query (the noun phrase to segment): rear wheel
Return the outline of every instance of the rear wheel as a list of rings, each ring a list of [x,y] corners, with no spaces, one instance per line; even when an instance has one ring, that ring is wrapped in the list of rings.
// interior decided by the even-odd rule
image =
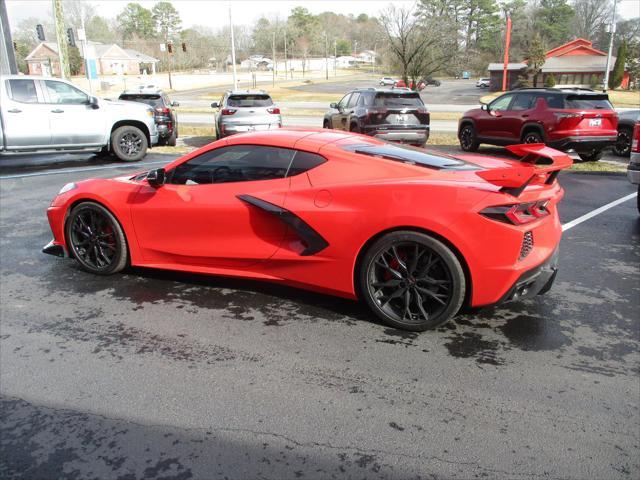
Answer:
[[[453,252],[441,242],[426,234],[408,231],[396,231],[385,235],[373,243],[363,257],[358,275],[361,296],[376,315],[384,322],[396,328],[413,331],[422,331],[437,327],[452,318],[458,311],[463,303],[465,292],[465,277],[461,264]]]
[[[166,139],[166,144],[169,146],[176,146],[177,142],[177,129],[174,128],[173,132],[172,132],[171,136]]]
[[[84,270],[97,274],[106,275],[118,272],[126,266],[128,255],[126,241],[123,231],[115,217],[104,207],[93,202],[82,202],[73,208],[65,225],[65,232],[70,252]]]
[[[355,133],[360,133],[360,129],[358,125],[355,123],[354,123],[350,125],[350,127],[349,131]]]
[[[632,133],[631,129],[625,128],[621,128],[618,132],[616,143],[614,145],[613,150],[616,155],[622,157],[630,155],[631,147],[631,141]]]
[[[532,130],[534,131],[528,131],[523,134],[522,139],[521,138],[522,143],[530,144],[535,143],[544,143],[544,142],[541,135],[538,131]]]
[[[120,160],[129,162],[138,161],[144,157],[148,146],[148,142],[145,134],[138,128],[130,125],[126,125],[115,129],[111,136],[111,147],[113,152]]]
[[[467,124],[462,127],[459,134],[459,140],[462,151],[474,152],[478,150],[479,144],[475,130],[472,124]]]
[[[601,159],[603,155],[603,150],[598,149],[594,149],[587,152],[577,152],[579,156],[582,161],[587,162],[597,161]]]
[[[324,129],[328,129],[330,128],[329,123],[329,121],[328,120],[324,120],[323,123],[323,127]]]

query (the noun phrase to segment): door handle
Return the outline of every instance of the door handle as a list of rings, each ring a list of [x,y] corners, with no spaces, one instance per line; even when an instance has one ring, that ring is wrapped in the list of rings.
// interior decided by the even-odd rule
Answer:
[[[16,108],[8,110],[8,113],[21,113],[22,111],[22,110]]]
[[[521,115],[524,119],[525,118],[529,117],[529,114],[523,114]]]
[[[54,109],[50,111],[53,113],[62,113],[65,111],[61,109]]]

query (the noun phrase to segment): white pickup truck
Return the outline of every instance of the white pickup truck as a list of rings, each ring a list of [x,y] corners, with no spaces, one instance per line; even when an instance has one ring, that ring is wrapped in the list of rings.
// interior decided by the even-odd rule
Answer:
[[[153,111],[150,107],[137,103],[100,99],[91,95],[69,82],[61,79],[35,76],[0,76],[0,154],[32,152],[96,152],[106,155],[113,154],[122,161],[138,161],[145,156],[147,149],[158,143],[158,134]]]

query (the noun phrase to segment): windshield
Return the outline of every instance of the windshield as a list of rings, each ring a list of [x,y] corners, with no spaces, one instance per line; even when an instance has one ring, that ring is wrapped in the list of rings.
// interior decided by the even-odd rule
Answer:
[[[570,109],[613,109],[607,95],[571,95],[566,97],[565,108]]]
[[[162,107],[162,98],[158,95],[139,95],[141,94],[131,95],[124,94],[119,96],[119,100],[132,101],[146,104],[153,107]]]
[[[413,147],[405,145],[393,144],[375,145],[364,144],[360,145],[349,145],[344,147],[345,150],[351,151],[360,154],[421,166],[434,169],[455,169],[468,170],[477,169],[478,167],[452,157],[445,155],[430,153],[421,148]]]
[[[267,107],[273,105],[272,99],[267,95],[233,95],[228,98],[227,105],[230,107]]]
[[[408,106],[419,107],[425,106],[417,93],[401,93],[385,92],[383,93],[377,93],[374,102],[374,106],[379,107],[404,107]]]

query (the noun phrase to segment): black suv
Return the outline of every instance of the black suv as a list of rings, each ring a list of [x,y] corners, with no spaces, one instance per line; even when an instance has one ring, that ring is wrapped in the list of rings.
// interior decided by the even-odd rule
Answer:
[[[159,135],[159,145],[164,145],[175,146],[178,135],[178,121],[177,114],[173,107],[179,106],[179,103],[175,101],[171,102],[166,94],[160,90],[150,90],[142,89],[138,91],[125,91],[119,96],[119,100],[132,101],[146,104],[150,106],[154,109],[155,119]]]
[[[323,127],[361,133],[377,137],[386,140],[422,146],[428,141],[430,116],[423,102],[418,93],[405,88],[381,89],[368,88],[355,90],[345,95],[340,102],[331,104],[330,109],[324,116]]]

